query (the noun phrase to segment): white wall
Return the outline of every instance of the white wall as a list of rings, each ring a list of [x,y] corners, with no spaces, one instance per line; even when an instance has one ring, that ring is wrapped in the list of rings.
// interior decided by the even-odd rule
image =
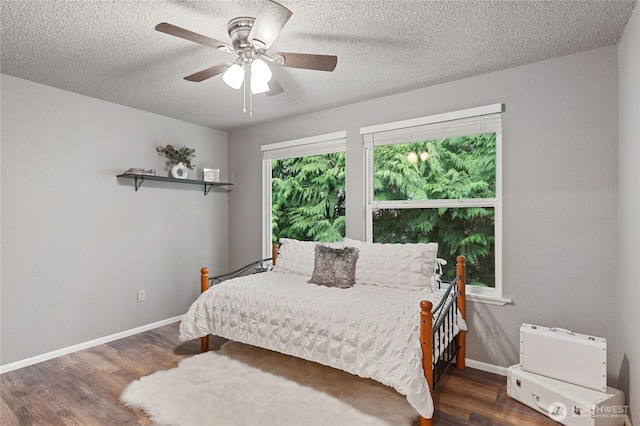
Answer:
[[[203,167],[227,169],[227,134],[222,132],[68,92],[2,74],[1,79],[1,150],[1,239],[1,365],[7,364],[183,314],[199,292],[199,269],[205,265],[216,271],[227,271],[228,212],[226,191],[213,191],[205,197],[200,186],[145,182],[137,193],[131,180],[116,179],[116,175],[131,167],[157,168],[159,174],[166,175],[163,159],[156,154],[155,147],[169,143],[196,148],[197,179]],[[146,289],[146,302],[136,303],[136,291]]]
[[[468,341],[468,358],[505,367],[518,362],[520,324],[524,322],[563,327],[617,341],[616,329],[617,151],[618,118],[617,49],[613,46],[507,70],[239,130],[229,134],[229,167],[236,186],[229,198],[230,258],[233,267],[260,256],[261,220],[261,170],[260,145],[343,130],[348,132],[347,165],[347,235],[353,238],[362,238],[364,226],[362,174],[363,153],[359,127],[497,103],[507,105],[503,120],[504,163],[504,296],[514,299],[514,305],[500,307],[470,302],[468,315],[471,328]],[[617,347],[609,346],[609,373],[615,381],[618,371]]]
[[[632,421],[636,424],[640,423],[640,342],[638,328],[640,324],[640,285],[638,281],[640,276],[640,83],[640,10],[636,7],[618,46],[619,64],[619,121],[620,125],[619,142],[619,183],[618,206],[618,298],[619,302],[618,319],[619,348],[618,357],[620,364],[620,386],[625,392],[631,407]]]

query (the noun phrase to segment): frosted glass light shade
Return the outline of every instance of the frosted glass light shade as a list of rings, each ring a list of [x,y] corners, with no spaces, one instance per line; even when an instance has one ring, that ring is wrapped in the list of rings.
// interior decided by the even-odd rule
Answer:
[[[251,68],[252,82],[254,77],[262,81],[266,84],[271,80],[272,76],[272,72],[267,64],[263,60],[259,59],[256,59],[251,62]]]
[[[251,93],[255,95],[269,91],[269,86],[267,82],[259,78],[258,78],[254,75],[252,75],[250,81],[251,89]]]
[[[223,75],[223,81],[229,86],[237,90],[242,86],[244,79],[244,70],[241,66],[237,64],[233,64],[227,69]]]

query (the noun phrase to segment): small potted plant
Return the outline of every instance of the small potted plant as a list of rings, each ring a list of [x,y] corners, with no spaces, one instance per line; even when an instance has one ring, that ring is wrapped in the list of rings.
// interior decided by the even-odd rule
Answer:
[[[183,147],[177,150],[173,145],[169,144],[165,146],[158,146],[156,150],[159,156],[163,156],[167,158],[166,164],[171,170],[171,174],[174,178],[181,179],[186,179],[188,176],[188,170],[193,170],[194,164],[190,163],[195,156],[195,149],[191,149],[187,147]]]

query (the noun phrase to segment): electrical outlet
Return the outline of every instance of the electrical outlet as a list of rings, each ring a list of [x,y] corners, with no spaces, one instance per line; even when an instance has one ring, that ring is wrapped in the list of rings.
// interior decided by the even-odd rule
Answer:
[[[137,302],[144,302],[145,300],[145,290],[138,290],[137,295]]]

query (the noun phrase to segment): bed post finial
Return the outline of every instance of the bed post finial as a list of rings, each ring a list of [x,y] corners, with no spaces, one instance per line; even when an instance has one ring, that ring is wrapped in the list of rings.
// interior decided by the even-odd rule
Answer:
[[[433,306],[431,301],[424,300],[420,302],[420,342],[423,356],[422,361],[424,373],[429,389],[431,395],[433,395],[433,312],[432,314]],[[431,425],[432,420],[424,418],[420,415],[420,426],[426,426]]]
[[[209,272],[208,268],[204,267],[201,270],[201,293],[205,292],[209,287]],[[201,352],[207,352],[209,348],[209,336],[201,337]]]
[[[458,282],[457,287],[461,297],[458,297],[458,308],[463,319],[466,319],[466,258],[463,256],[457,256],[456,274],[462,278]],[[456,358],[456,367],[459,369],[464,369],[466,361],[466,332],[461,330],[459,331],[457,338],[460,349]]]
[[[209,272],[208,268],[204,267],[201,270],[201,293],[205,292],[209,287],[209,275],[208,277]]]

